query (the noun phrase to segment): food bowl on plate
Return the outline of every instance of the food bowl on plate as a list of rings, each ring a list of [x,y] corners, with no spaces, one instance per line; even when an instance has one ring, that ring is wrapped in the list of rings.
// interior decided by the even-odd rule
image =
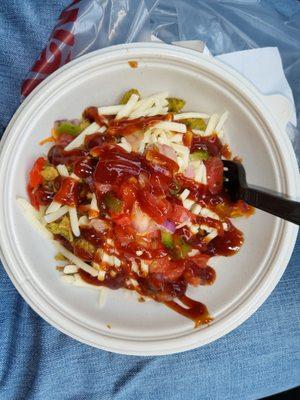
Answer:
[[[54,120],[77,118],[87,106],[116,104],[120,93],[137,86],[144,95],[167,90],[174,96],[186,99],[186,110],[201,110],[209,114],[228,110],[230,115],[226,127],[226,137],[234,155],[240,156],[247,172],[247,180],[255,185],[275,190],[293,197],[299,194],[297,165],[293,150],[285,131],[285,125],[288,121],[287,102],[280,96],[263,97],[250,83],[228,67],[210,57],[204,56],[195,51],[162,44],[135,44],[117,46],[92,53],[76,60],[54,73],[28,97],[14,116],[5,133],[2,143],[0,167],[1,202],[1,220],[0,235],[3,263],[14,284],[24,298],[41,316],[60,330],[81,341],[100,348],[120,353],[142,355],[168,354],[198,347],[210,342],[227,333],[243,322],[258,308],[271,292],[280,278],[289,260],[297,236],[297,227],[289,223],[257,210],[251,219],[241,219],[234,223],[244,233],[245,243],[237,255],[228,258],[220,257],[212,259],[211,264],[217,272],[217,278],[213,286],[196,287],[189,290],[189,296],[206,304],[213,318],[212,322],[195,328],[193,322],[152,301],[140,303],[135,295],[126,297],[122,291],[109,291],[105,306],[100,308],[97,300],[98,292],[89,288],[80,288],[67,285],[58,278],[54,265],[55,248],[34,230],[24,217],[16,201],[18,197],[27,197],[26,188],[28,173],[35,159],[44,151],[38,143],[49,133]]]

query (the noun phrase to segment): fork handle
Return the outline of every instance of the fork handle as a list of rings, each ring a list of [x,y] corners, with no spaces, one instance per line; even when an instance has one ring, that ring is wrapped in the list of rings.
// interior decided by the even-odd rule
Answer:
[[[300,202],[289,200],[283,197],[284,196],[274,195],[251,187],[247,187],[242,189],[241,197],[244,201],[250,205],[279,217],[296,224],[300,226]]]

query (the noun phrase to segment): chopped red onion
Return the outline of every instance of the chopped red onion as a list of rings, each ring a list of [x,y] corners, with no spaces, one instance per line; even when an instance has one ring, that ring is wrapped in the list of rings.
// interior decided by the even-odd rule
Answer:
[[[174,233],[176,231],[176,227],[175,223],[169,220],[166,220],[161,226],[167,230],[171,233]]]

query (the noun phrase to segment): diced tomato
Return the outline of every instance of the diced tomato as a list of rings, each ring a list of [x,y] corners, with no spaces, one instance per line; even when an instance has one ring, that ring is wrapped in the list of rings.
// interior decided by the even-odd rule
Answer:
[[[167,177],[163,175],[155,173],[152,173],[149,181],[151,186],[152,186],[151,190],[154,195],[159,196],[164,196],[169,190],[170,181],[169,177]]]
[[[112,218],[115,224],[122,226],[126,226],[131,225],[131,219],[129,215],[123,214],[118,214],[120,215],[112,216]]]
[[[173,281],[177,280],[183,273],[185,269],[184,263],[180,261],[171,261],[167,258],[169,257],[165,257],[157,260],[154,260],[151,264],[149,269],[150,273],[161,274],[162,274],[164,279],[168,280]]]
[[[62,180],[61,186],[54,198],[54,200],[62,204],[65,204],[71,206],[75,206],[78,202],[78,182],[75,180],[71,178],[67,177]]]
[[[192,217],[192,213],[188,210],[182,206],[177,204],[173,204],[172,207],[173,207],[171,216],[170,217],[171,220],[177,223],[181,223],[188,220]]]
[[[217,194],[221,192],[223,185],[223,164],[222,160],[218,157],[212,157],[205,162],[207,173],[207,182],[209,190],[212,194]]]
[[[32,189],[36,188],[37,186],[43,182],[43,179],[41,175],[43,168],[47,161],[44,157],[39,157],[35,162],[29,174],[29,187]]]
[[[159,199],[158,197],[147,191],[140,191],[138,194],[138,199],[142,210],[150,216],[153,220],[159,224],[163,224],[167,219],[168,217],[172,215],[172,205],[165,199]]]

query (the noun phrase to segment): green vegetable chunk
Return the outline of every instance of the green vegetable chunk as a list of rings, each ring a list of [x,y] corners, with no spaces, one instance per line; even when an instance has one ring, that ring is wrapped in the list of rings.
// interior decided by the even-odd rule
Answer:
[[[185,241],[184,239],[178,236],[174,235],[173,240],[173,250],[172,252],[173,258],[178,259],[182,259],[186,257],[189,252],[191,248],[190,247]]]
[[[46,164],[41,172],[41,176],[47,181],[53,181],[57,176],[58,178],[59,174],[57,170],[54,166],[48,164],[48,165]]]
[[[72,234],[70,221],[68,216],[64,215],[57,223],[57,221],[49,223],[46,226],[47,229],[54,234],[58,234],[62,236],[72,243],[73,239],[73,234]]]
[[[166,248],[171,249],[173,248],[173,237],[171,233],[165,231],[161,231],[161,239],[162,243]]]
[[[104,202],[107,208],[111,211],[115,213],[119,213],[122,209],[123,203],[123,201],[119,199],[112,194],[111,193],[107,193],[104,198]]]
[[[192,129],[205,130],[207,126],[205,122],[202,118],[190,118],[186,119],[179,121],[183,123],[189,128]]]
[[[209,156],[209,155],[208,151],[200,149],[196,151],[190,155],[190,159],[193,161],[201,160],[205,161],[208,160]]]
[[[137,94],[140,98],[140,94],[138,90],[136,89],[131,89],[126,92],[125,92],[120,101],[120,104],[123,105],[127,103],[130,98],[132,94]]]
[[[75,125],[70,122],[62,122],[56,129],[56,131],[59,135],[65,133],[74,136],[76,136],[81,133],[83,129],[81,125]]]
[[[176,97],[172,98],[167,98],[168,104],[168,110],[171,112],[178,113],[185,105],[185,100],[179,98],[175,98]]]
[[[63,255],[63,254],[59,252],[59,254],[58,252],[55,256],[55,260],[58,261],[68,261],[68,259],[64,256]]]

